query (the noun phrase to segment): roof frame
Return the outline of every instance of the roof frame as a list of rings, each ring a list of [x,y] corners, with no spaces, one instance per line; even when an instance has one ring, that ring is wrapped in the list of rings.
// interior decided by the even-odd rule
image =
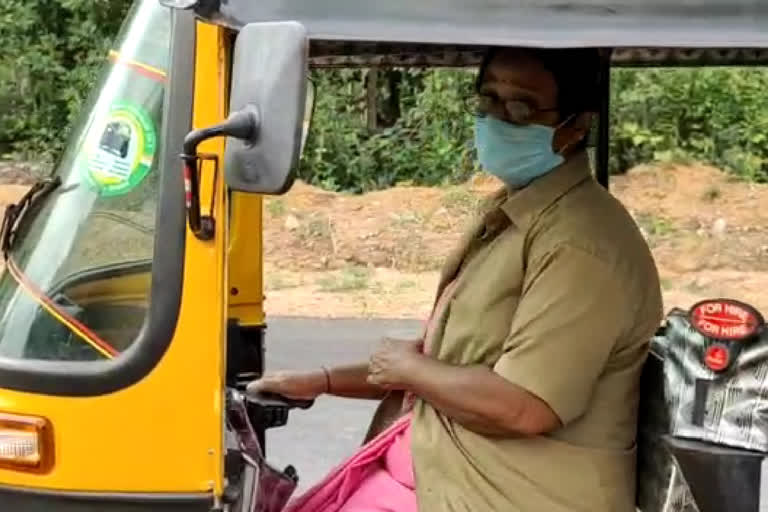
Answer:
[[[404,43],[380,43],[343,41],[312,41],[310,48],[310,66],[314,68],[340,68],[373,67],[387,68],[402,67],[473,67],[479,64],[487,47],[451,45],[431,45]],[[616,67],[684,67],[707,66],[768,66],[768,48],[616,48],[611,50],[611,66]]]
[[[612,64],[620,66],[659,66],[768,65],[768,2],[764,0],[416,0],[249,0],[158,0],[167,6],[193,10],[200,19],[236,30],[248,23],[293,20],[305,25],[312,41],[312,65],[318,67],[381,66],[476,66],[480,51],[489,46],[574,47],[614,48]]]

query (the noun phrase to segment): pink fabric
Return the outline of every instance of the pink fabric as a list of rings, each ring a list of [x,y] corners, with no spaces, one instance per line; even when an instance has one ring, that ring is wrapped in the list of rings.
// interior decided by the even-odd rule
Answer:
[[[411,454],[411,421],[404,430],[397,433],[390,447],[386,452],[383,465],[384,467],[395,481],[413,491],[415,488],[415,482]]]
[[[382,512],[386,511],[407,512],[417,512],[417,506],[410,448],[410,421],[407,426],[400,432],[396,433],[380,464],[373,465],[368,475],[348,498],[338,512]]]
[[[378,436],[364,446],[311,489],[288,505],[285,512],[417,512],[416,501],[413,485],[410,452],[406,433],[410,431],[410,413],[400,418]],[[392,475],[397,475],[403,482],[399,481]]]
[[[411,452],[411,412],[407,413],[369,442],[312,488],[289,504],[285,512],[418,512]],[[435,306],[425,329],[423,351],[428,354],[440,313],[447,304],[455,285],[453,280],[444,290]],[[411,411],[414,396],[407,392],[403,405],[405,411]]]

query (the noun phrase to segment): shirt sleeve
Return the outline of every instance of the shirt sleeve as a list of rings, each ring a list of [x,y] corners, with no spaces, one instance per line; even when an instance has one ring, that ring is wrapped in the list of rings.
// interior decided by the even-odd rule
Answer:
[[[505,343],[504,352],[494,368],[497,373],[546,402],[565,425],[576,419],[585,412],[596,384],[617,342],[626,331],[627,319],[631,318],[625,280],[614,266],[585,250],[567,245],[560,245],[545,252],[529,262],[520,300],[511,323],[510,333]]]

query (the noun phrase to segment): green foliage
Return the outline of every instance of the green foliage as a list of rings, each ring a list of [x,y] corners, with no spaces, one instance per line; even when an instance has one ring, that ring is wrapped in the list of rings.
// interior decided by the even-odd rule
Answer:
[[[317,71],[313,76],[317,89],[317,107],[300,174],[306,181],[335,190],[361,191],[381,188],[404,182],[422,185],[440,185],[461,181],[474,170],[472,143],[472,119],[463,107],[462,98],[471,92],[474,78],[471,73],[451,70],[398,72],[400,116],[390,125],[371,132],[367,127],[364,71]],[[761,69],[619,69],[614,71],[612,97],[611,169],[615,173],[623,172],[635,165],[655,161],[703,161],[722,167],[740,178],[755,181],[768,181],[768,94],[768,72]],[[379,91],[379,110],[385,110],[392,93],[385,88]]]
[[[472,91],[474,73],[458,70],[380,70],[377,82],[375,124],[370,121],[365,82],[368,70],[313,71],[317,94],[317,106],[299,174],[305,180],[330,189],[358,192],[405,183],[421,185],[446,185],[464,180],[476,169],[472,140],[472,118],[463,107],[463,98]],[[761,69],[725,69],[617,70],[613,74],[611,164],[612,172],[623,172],[634,165],[651,161],[699,160],[723,167],[741,179],[768,182],[768,72]],[[37,158],[58,153],[105,58],[111,38],[116,34],[131,0],[1,0],[0,13],[0,155],[10,151]]]
[[[68,128],[79,113],[80,106],[93,84],[100,65],[104,63],[110,40],[116,33],[130,4],[130,0],[3,0],[0,4],[0,42],[2,49],[0,56],[0,152],[22,149],[38,157],[57,152],[65,142]]]
[[[726,169],[746,180],[768,182],[768,94],[768,73],[761,69],[742,69],[738,68],[718,69],[699,69],[633,70],[616,70],[613,75],[611,164],[614,172],[622,172],[636,164],[650,161],[693,160],[708,162]]]
[[[466,178],[473,170],[471,116],[464,110],[462,96],[470,90],[473,75],[464,71],[448,71],[434,72],[412,71],[394,72],[400,80],[396,92],[391,91],[389,80],[381,80],[385,85],[379,95],[382,127],[372,131],[367,129],[364,72],[359,70],[318,71],[312,76],[317,90],[315,112],[299,176],[309,181],[331,189],[357,192],[385,187],[404,182],[428,185],[448,183]],[[397,106],[391,107],[392,96],[399,99]],[[393,109],[401,114],[395,119],[391,119]]]

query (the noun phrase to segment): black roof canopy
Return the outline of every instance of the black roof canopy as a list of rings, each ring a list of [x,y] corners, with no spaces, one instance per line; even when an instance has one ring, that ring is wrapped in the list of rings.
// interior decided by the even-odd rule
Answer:
[[[235,29],[252,22],[295,20],[306,25],[312,40],[313,66],[349,65],[473,65],[483,48],[489,46],[580,47],[614,48],[614,63],[622,65],[733,64],[768,64],[768,0],[160,0],[165,3],[194,9],[201,18]]]

